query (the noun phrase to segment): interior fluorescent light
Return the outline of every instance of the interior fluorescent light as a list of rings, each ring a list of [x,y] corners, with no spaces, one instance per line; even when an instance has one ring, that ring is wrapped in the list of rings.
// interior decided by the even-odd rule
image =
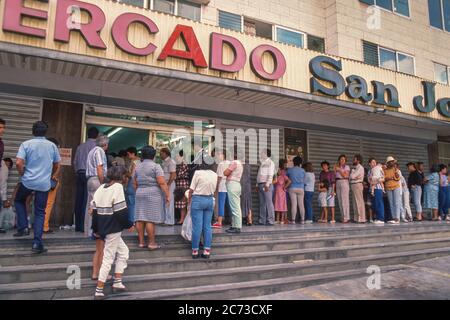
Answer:
[[[109,138],[113,136],[122,130],[124,129],[121,127],[119,127],[115,129],[107,135]]]

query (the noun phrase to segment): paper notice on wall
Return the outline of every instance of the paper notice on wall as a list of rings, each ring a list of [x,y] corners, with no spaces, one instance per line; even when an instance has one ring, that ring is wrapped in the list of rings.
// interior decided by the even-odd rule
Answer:
[[[71,166],[72,164],[72,149],[70,148],[60,148],[59,151],[60,151],[61,161],[61,166]]]

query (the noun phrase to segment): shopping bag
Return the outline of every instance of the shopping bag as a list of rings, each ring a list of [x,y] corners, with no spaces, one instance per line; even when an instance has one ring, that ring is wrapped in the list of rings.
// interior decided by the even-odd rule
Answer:
[[[192,221],[190,212],[189,211],[186,217],[182,226],[182,229],[181,234],[184,239],[188,241],[192,241]]]
[[[5,230],[10,230],[14,228],[15,220],[15,214],[12,208],[12,207],[8,208],[2,208],[0,212],[0,228],[4,229]]]

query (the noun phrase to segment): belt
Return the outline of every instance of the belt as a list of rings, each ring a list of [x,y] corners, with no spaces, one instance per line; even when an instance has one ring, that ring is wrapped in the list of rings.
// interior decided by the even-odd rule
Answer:
[[[346,178],[348,179],[342,178],[337,178],[335,179],[336,181],[343,180],[347,180],[347,181],[350,179]]]
[[[81,169],[76,171],[78,172],[76,173],[80,174],[84,173],[85,175],[86,171],[87,170]]]
[[[193,198],[194,196],[197,197],[214,197],[214,195],[195,195],[194,193]]]
[[[362,184],[364,183],[362,182],[352,182],[351,185]]]

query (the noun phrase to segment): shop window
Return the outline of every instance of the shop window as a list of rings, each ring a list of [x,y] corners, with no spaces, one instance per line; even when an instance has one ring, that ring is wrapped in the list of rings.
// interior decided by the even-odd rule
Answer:
[[[201,5],[182,0],[178,0],[177,3],[177,15],[181,16],[182,17],[196,21],[200,21],[201,19]]]
[[[276,26],[276,41],[287,44],[294,45],[294,46],[303,48],[304,46],[304,39],[305,35],[303,33],[295,31],[280,27]]]
[[[360,2],[370,5],[373,5],[398,14],[404,16],[409,17],[410,15],[410,11],[409,0],[360,0]]]
[[[434,63],[434,67],[435,81],[440,83],[448,85],[450,82],[450,77],[449,79],[450,73],[449,75],[450,69],[450,67],[448,67],[444,65],[438,63]]]
[[[127,4],[140,7],[148,7],[147,2],[147,0],[119,0],[119,2],[126,4]]]
[[[324,53],[325,53],[325,39],[319,37],[308,35],[308,49],[319,52]]]
[[[415,58],[412,56],[404,53],[389,49],[381,47],[375,44],[369,42],[363,41],[363,50],[364,62],[371,65],[379,67],[412,75],[416,74],[415,73]]]
[[[273,26],[270,24],[263,22],[244,18],[244,32],[249,35],[252,35],[272,40],[273,36]]]
[[[436,28],[443,30],[450,31],[450,0],[428,0],[429,15],[430,25]]]
[[[235,14],[219,10],[219,27],[226,28],[224,29],[229,29],[240,32],[242,31],[242,16],[240,15]]]

